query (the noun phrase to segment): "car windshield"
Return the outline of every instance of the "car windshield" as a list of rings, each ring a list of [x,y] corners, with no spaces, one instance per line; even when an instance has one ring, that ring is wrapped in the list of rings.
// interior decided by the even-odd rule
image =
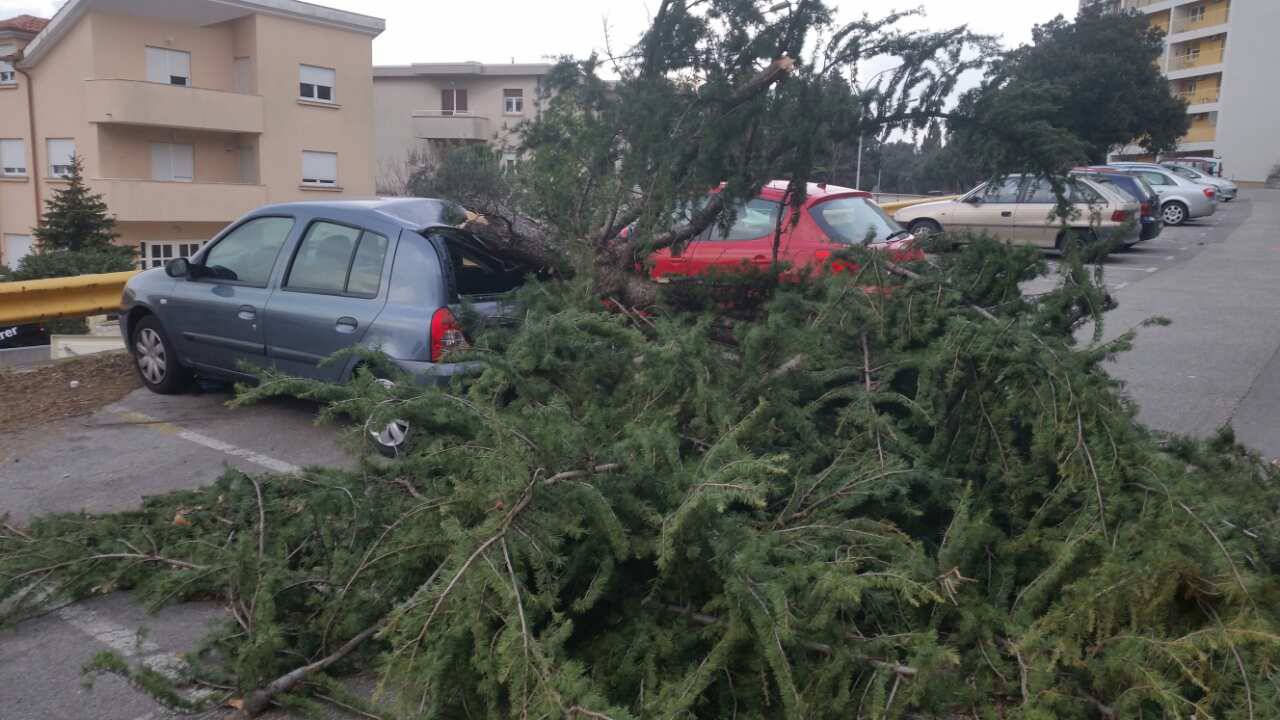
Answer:
[[[864,197],[844,197],[821,202],[812,207],[810,212],[819,226],[833,242],[845,244],[871,244],[888,240],[892,235],[902,232],[902,228],[877,205]]]

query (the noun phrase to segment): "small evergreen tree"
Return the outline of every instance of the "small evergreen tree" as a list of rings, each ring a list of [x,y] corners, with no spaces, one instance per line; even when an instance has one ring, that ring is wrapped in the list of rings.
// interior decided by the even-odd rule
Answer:
[[[43,224],[33,230],[40,252],[104,249],[113,246],[113,242],[118,236],[114,217],[109,214],[107,205],[100,194],[92,191],[84,182],[82,160],[77,156],[72,156],[72,171],[67,185],[57,190],[52,198],[47,200]]]

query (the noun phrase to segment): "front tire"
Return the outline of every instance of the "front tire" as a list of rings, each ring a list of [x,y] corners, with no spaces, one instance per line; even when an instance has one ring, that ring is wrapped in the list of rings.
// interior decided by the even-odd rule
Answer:
[[[190,388],[193,380],[193,373],[179,362],[175,348],[156,317],[149,315],[138,320],[133,331],[131,344],[135,368],[143,384],[154,393],[167,395],[179,394]]]
[[[928,219],[918,219],[911,222],[908,229],[911,234],[918,238],[926,238],[941,234],[944,231],[938,222]]]
[[[1185,223],[1189,218],[1189,210],[1187,206],[1178,201],[1172,201],[1163,205],[1162,213],[1165,224],[1173,226],[1179,226]]]

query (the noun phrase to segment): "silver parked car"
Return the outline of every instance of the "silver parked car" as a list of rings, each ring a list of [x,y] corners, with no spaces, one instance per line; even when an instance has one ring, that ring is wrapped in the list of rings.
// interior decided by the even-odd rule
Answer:
[[[1188,180],[1161,166],[1142,163],[1113,163],[1109,166],[1142,178],[1156,191],[1160,198],[1162,215],[1166,225],[1176,226],[1181,225],[1191,219],[1213,216],[1217,209],[1217,189]]]
[[[480,322],[503,321],[510,309],[502,297],[524,281],[524,270],[488,254],[475,237],[450,225],[458,219],[457,208],[439,200],[398,199],[392,200],[280,204],[255,210],[224,230],[193,257],[140,273],[128,282],[122,300],[121,330],[143,383],[155,393],[170,394],[186,390],[196,374],[234,380],[253,379],[262,368],[271,367],[292,375],[334,382],[347,382],[359,364],[359,356],[325,363],[333,354],[357,346],[380,349],[404,370],[427,382],[444,382],[467,367],[450,361],[447,355],[467,342],[457,319],[462,301]],[[374,434],[383,445],[402,444],[407,427],[400,425]]]
[[[1178,175],[1194,182],[1214,187],[1217,191],[1218,199],[1222,202],[1230,202],[1238,197],[1239,187],[1231,180],[1210,175],[1196,168],[1169,162],[1161,165]]]

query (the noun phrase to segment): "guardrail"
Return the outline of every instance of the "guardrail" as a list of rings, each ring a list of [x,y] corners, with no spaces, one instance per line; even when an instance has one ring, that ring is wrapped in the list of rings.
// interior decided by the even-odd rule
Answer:
[[[54,319],[81,317],[118,311],[125,284],[137,271],[3,283],[0,283],[0,324],[13,325],[40,322]]]
[[[891,215],[904,208],[925,203],[941,201],[956,200],[959,196],[954,195],[950,196],[934,196],[902,201],[886,203],[878,203],[882,210]]]

